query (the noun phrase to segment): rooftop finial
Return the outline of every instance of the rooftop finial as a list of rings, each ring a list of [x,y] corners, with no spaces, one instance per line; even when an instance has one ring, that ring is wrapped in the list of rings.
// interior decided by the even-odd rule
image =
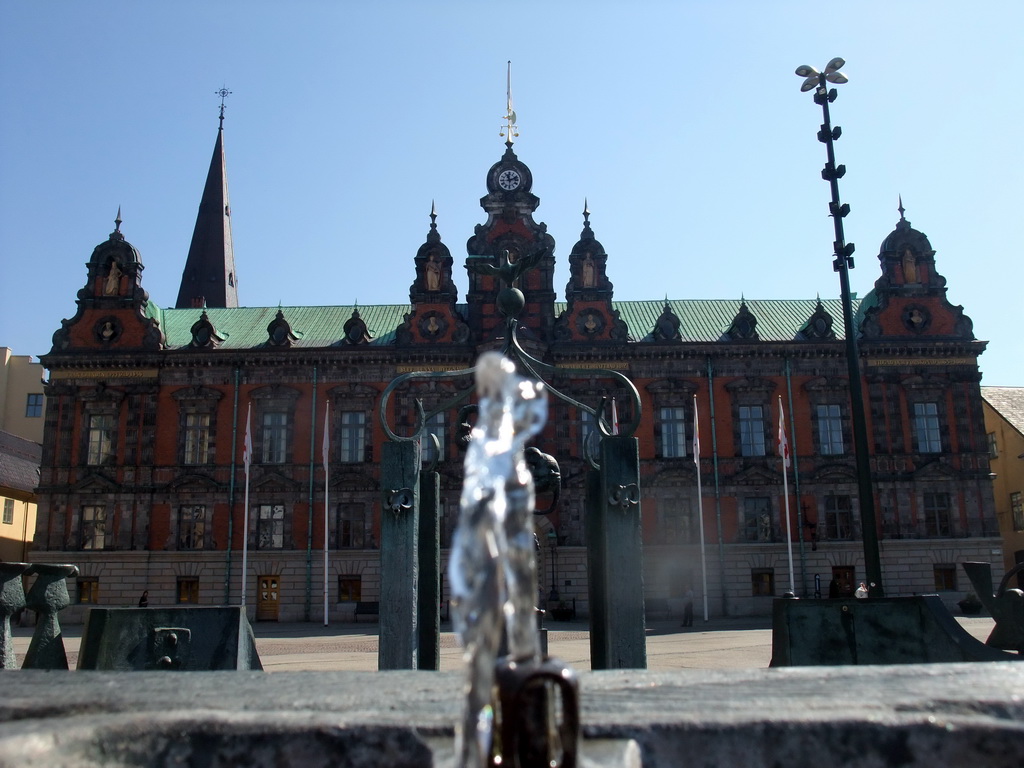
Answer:
[[[904,216],[905,210],[902,203],[901,193],[898,197],[899,202],[898,205],[898,211],[900,214],[901,221],[905,218]]]
[[[431,227],[434,228],[436,227],[436,219],[437,217],[435,201],[433,199],[432,202],[430,215],[431,223]]]
[[[117,214],[115,220],[115,232],[120,234],[120,226],[122,222],[121,213],[121,208],[119,204]]]
[[[503,119],[506,121],[506,125],[502,126],[499,132],[500,137],[505,137],[507,146],[511,147],[513,143],[513,138],[518,136],[518,129],[516,123],[516,114],[513,108],[513,103],[511,85],[511,61],[507,61],[507,107],[506,114]]]
[[[225,100],[227,96],[231,95],[232,92],[225,87],[223,87],[214,93],[221,98],[219,118],[220,123],[219,128],[223,130],[223,125],[225,110]]]
[[[585,196],[584,211],[583,209],[584,222],[585,226],[589,226],[589,219],[590,213],[587,199]]]

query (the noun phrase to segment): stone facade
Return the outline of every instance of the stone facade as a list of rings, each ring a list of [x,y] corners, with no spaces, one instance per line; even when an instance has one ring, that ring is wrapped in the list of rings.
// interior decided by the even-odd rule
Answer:
[[[625,267],[598,242],[586,211],[580,239],[570,251],[565,301],[555,301],[553,239],[534,218],[533,175],[509,146],[486,175],[485,218],[468,242],[469,293],[460,304],[452,277],[454,260],[439,234],[434,213],[426,240],[410,257],[410,303],[359,307],[158,307],[142,288],[142,260],[118,228],[93,251],[75,316],[64,321],[44,362],[50,371],[35,561],[73,561],[82,568],[79,603],[130,604],[147,588],[151,603],[239,601],[243,548],[247,549],[246,600],[259,619],[322,620],[323,548],[328,548],[331,616],[349,617],[356,601],[378,599],[382,491],[378,464],[387,433],[381,418],[383,391],[399,373],[467,370],[481,351],[501,346],[504,330],[495,302],[500,270],[518,271],[523,298],[519,338],[529,353],[551,366],[550,384],[591,408],[607,397],[639,439],[646,595],[677,605],[688,584],[701,593],[701,505],[710,613],[762,614],[791,584],[787,539],[792,543],[795,592],[809,596],[836,577],[846,591],[864,576],[842,328],[838,300],[688,300],[616,301],[609,273]],[[978,356],[984,351],[961,308],[950,305],[929,241],[902,217],[879,251],[880,276],[872,292],[856,303],[885,591],[889,596],[941,590],[953,601],[967,587],[958,563],[981,558],[1001,569],[979,384]],[[587,454],[597,446],[593,416],[553,398],[549,423],[536,445],[560,461],[564,487],[557,507],[539,520],[542,603],[555,591],[588,613],[584,494]],[[395,391],[382,410],[387,429],[404,436],[415,429],[418,400],[440,445],[442,554],[450,541],[461,483],[460,411],[442,406],[472,384],[467,377],[413,381]],[[780,403],[794,463],[788,474],[789,520],[777,443]],[[603,368],[625,373],[641,395],[638,414],[626,388],[601,374]],[[321,459],[326,415],[330,461],[329,488]],[[699,462],[693,459],[695,408],[699,421]],[[251,442],[246,516],[246,435]]]

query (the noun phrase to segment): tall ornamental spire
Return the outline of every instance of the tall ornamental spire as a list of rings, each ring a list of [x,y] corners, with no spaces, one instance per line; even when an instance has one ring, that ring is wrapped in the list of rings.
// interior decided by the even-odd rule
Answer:
[[[518,137],[518,129],[516,123],[516,114],[513,108],[513,103],[511,85],[511,61],[507,61],[507,105],[506,114],[503,119],[506,123],[500,128],[499,135],[506,138],[506,144],[510,147],[512,146],[514,137]]]
[[[223,142],[223,127],[225,99],[231,92],[224,87],[215,92],[221,99],[218,133],[179,290],[176,308],[204,307],[238,307],[237,278],[234,265],[226,166]]]

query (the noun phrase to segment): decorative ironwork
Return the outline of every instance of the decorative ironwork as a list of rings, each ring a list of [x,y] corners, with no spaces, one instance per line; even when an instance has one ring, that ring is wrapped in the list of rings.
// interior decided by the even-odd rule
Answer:
[[[609,492],[608,501],[609,505],[619,507],[622,512],[626,513],[633,507],[639,504],[640,498],[640,492],[637,485],[632,483],[627,485],[620,485],[616,486]]]

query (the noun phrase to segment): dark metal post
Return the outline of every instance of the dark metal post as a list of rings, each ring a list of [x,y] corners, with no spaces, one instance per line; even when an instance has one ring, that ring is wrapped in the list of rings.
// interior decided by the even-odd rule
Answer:
[[[417,669],[439,670],[440,665],[440,475],[436,471],[421,472],[420,481],[419,527],[418,553],[419,575],[417,598],[417,632],[418,636]]]
[[[380,627],[378,666],[379,670],[414,669],[416,665],[416,602],[418,571],[418,523],[420,454],[418,441],[389,442],[383,443],[381,467],[382,478],[381,549]]]
[[[631,437],[604,437],[600,444],[600,468],[598,482],[588,483],[587,536],[591,571],[591,660],[593,669],[647,668],[644,602],[638,452],[638,439]]]
[[[547,535],[551,557],[551,587],[548,599],[549,604],[557,602],[560,598],[557,586],[556,554],[557,540],[557,534],[553,529],[548,531]]]
[[[834,141],[841,137],[841,127],[832,129],[828,104],[836,99],[837,89],[828,89],[827,83],[831,75],[833,82],[844,83],[847,79],[837,70],[844,65],[843,59],[834,59],[822,74],[801,66],[796,73],[806,77],[804,89],[814,87],[814,101],[822,107],[823,123],[817,135],[819,140],[827,146],[827,162],[822,172],[822,178],[829,182],[831,191],[830,214],[833,219],[835,235],[833,269],[839,273],[847,358],[854,446],[866,574],[871,598],[884,596],[873,493],[857,335],[853,317],[849,272],[854,266],[853,258],[854,244],[845,242],[843,220],[850,210],[850,206],[840,202],[838,180],[845,175],[845,166],[835,164]],[[812,82],[816,75],[817,83]]]

